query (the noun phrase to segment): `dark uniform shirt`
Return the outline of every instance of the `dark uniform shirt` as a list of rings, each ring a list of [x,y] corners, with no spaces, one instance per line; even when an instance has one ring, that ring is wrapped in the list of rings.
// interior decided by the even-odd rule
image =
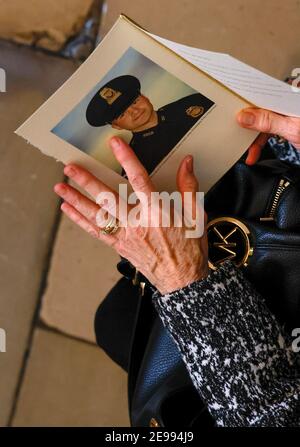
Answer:
[[[134,132],[130,144],[139,159],[150,174],[160,162],[192,127],[214,104],[211,100],[198,93],[184,97],[157,110],[158,121],[157,125],[146,130],[138,132]],[[122,175],[125,175],[123,170]]]

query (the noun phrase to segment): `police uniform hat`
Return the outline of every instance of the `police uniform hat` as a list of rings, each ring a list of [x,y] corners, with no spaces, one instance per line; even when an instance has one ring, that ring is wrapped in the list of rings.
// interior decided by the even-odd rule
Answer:
[[[139,81],[136,77],[129,75],[123,75],[113,79],[101,87],[90,101],[86,111],[86,118],[89,124],[96,127],[105,125],[112,122],[116,118],[125,111],[140,94],[140,90],[141,86]]]

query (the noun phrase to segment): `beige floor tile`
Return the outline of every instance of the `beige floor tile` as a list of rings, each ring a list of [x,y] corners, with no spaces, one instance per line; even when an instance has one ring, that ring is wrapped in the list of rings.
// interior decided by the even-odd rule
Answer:
[[[280,79],[289,74],[292,68],[300,66],[300,4],[298,0],[264,0],[228,0],[224,1],[216,0],[171,0],[130,0],[107,0],[107,14],[103,18],[101,30],[101,36],[105,35],[119,15],[122,12],[150,31],[169,39],[204,49],[228,53]]]
[[[14,131],[65,79],[71,75],[75,68],[74,62],[34,52],[30,49],[1,42],[0,47],[0,64],[7,72],[7,93],[0,93],[0,133],[1,137],[0,148],[0,270],[0,327],[7,331],[7,353],[0,353],[0,425],[5,425],[9,415],[33,317],[39,296],[42,278],[51,246],[54,225],[57,214],[58,201],[52,190],[53,184],[62,178],[62,165],[31,147],[22,139],[14,135]]]
[[[33,344],[13,424],[15,426],[129,426],[127,406],[127,374],[109,359],[99,348],[83,342],[74,340],[59,334],[48,331],[37,329],[35,333]]]
[[[42,320],[50,326],[74,336],[94,342],[95,338],[94,331],[94,316],[97,308],[102,300],[121,275],[117,272],[116,265],[120,258],[114,251],[103,243],[94,239],[84,232],[63,215],[55,243],[50,271],[47,280],[48,286],[44,295],[41,316]]]
[[[8,0],[0,0],[0,37],[22,43],[29,44],[33,44],[54,51],[60,50],[69,38],[75,35],[81,28],[93,4],[93,0],[51,0],[45,8],[45,2],[40,0]]]

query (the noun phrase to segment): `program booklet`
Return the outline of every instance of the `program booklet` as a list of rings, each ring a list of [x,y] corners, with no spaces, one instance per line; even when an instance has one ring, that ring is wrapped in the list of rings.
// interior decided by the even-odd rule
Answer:
[[[300,116],[300,91],[224,53],[216,53],[179,44],[151,34],[122,14],[105,37],[89,57],[65,83],[23,124],[15,132],[46,154],[65,164],[75,163],[84,167],[117,191],[119,183],[129,183],[122,168],[114,157],[108,143],[109,138],[115,135],[121,136],[129,143],[151,176],[158,191],[174,191],[177,168],[185,155],[193,154],[195,171],[199,180],[200,190],[206,192],[239,159],[256,137],[257,133],[241,128],[236,121],[236,113],[243,108],[253,105],[291,116]]]

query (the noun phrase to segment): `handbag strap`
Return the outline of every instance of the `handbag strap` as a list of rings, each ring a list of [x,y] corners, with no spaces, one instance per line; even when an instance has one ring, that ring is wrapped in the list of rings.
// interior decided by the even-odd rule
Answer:
[[[130,420],[132,417],[132,402],[139,371],[141,366],[153,325],[153,323],[157,315],[152,302],[152,291],[146,278],[134,268],[131,265],[127,260],[122,259],[117,266],[118,270],[129,280],[132,281],[133,287],[137,287],[139,290],[138,302],[130,346],[128,376],[128,382],[127,386],[128,392],[128,401]],[[133,421],[131,420],[131,425],[133,425]]]

